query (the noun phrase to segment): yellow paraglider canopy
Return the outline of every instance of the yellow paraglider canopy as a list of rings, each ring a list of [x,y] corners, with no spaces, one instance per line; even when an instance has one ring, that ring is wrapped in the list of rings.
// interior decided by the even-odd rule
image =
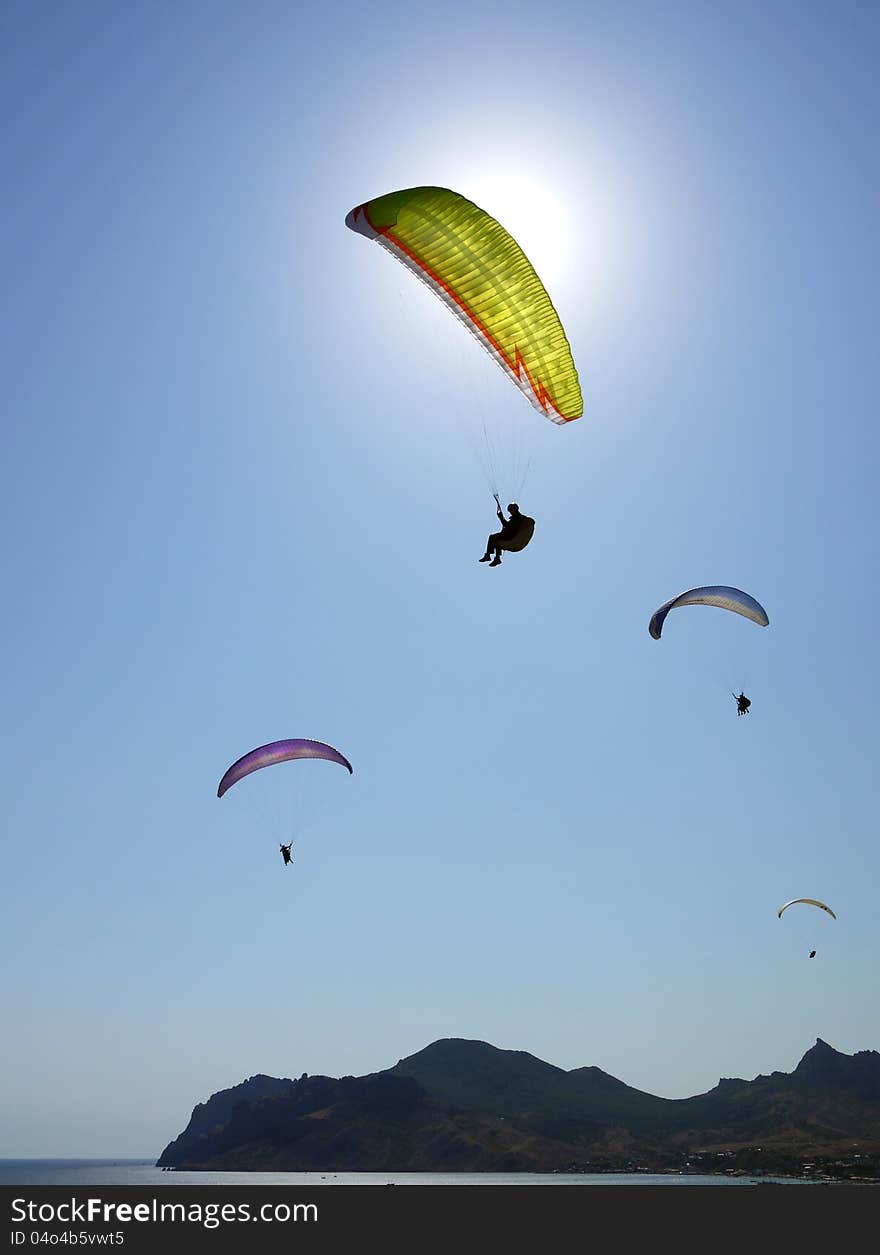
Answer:
[[[583,401],[569,343],[548,293],[519,245],[494,218],[457,192],[437,187],[416,187],[386,194],[356,207],[345,217],[348,227],[381,244],[436,293],[484,347],[536,409],[558,424],[566,423],[583,415]]]

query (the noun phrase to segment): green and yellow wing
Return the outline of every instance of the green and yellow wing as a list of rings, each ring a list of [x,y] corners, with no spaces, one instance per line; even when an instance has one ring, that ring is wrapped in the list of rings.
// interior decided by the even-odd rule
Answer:
[[[584,405],[568,339],[546,289],[519,245],[495,219],[464,197],[446,188],[420,187],[389,193],[358,206],[347,215],[345,225],[384,246],[434,291],[475,336],[536,409],[558,424],[581,417]]]

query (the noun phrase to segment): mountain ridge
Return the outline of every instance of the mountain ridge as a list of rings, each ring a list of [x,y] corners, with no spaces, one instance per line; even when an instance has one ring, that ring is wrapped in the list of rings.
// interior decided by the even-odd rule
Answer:
[[[165,1148],[157,1163],[160,1167],[289,1171],[529,1171],[673,1170],[679,1165],[724,1160],[750,1170],[797,1170],[805,1158],[843,1158],[880,1174],[880,1053],[871,1050],[845,1056],[819,1037],[791,1073],[775,1072],[752,1079],[722,1078],[712,1090],[684,1099],[661,1098],[633,1088],[593,1065],[565,1070],[523,1051],[504,1050],[483,1041],[443,1037],[385,1070],[358,1077],[301,1076],[296,1082],[259,1074],[196,1105],[186,1129]]]

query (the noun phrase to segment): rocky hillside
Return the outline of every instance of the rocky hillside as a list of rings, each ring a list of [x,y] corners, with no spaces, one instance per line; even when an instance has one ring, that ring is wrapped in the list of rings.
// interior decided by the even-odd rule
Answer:
[[[847,1057],[819,1039],[790,1074],[777,1072],[751,1080],[723,1079],[708,1093],[681,1100],[664,1099],[633,1089],[594,1066],[565,1071],[524,1052],[501,1050],[479,1040],[443,1039],[385,1071],[358,1078],[302,1077],[296,1081],[257,1076],[196,1106],[186,1130],[164,1150],[158,1166],[271,1171],[529,1171],[698,1168],[740,1166],[752,1171],[798,1171],[806,1160],[854,1164],[870,1175],[880,1163],[880,1054],[868,1050]]]

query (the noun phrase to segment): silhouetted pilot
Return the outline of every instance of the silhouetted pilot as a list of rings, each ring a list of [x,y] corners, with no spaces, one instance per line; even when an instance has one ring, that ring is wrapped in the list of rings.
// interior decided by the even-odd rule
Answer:
[[[508,504],[509,519],[505,519],[499,503],[496,512],[498,518],[502,525],[501,530],[488,536],[485,555],[478,560],[482,562],[490,562],[490,566],[498,566],[501,562],[501,550],[518,551],[524,548],[530,541],[534,532],[535,520],[521,513],[517,503]]]
[[[292,842],[286,845],[282,844],[280,846],[280,850],[282,854],[284,863],[286,865],[290,863],[292,856],[291,854]]]

